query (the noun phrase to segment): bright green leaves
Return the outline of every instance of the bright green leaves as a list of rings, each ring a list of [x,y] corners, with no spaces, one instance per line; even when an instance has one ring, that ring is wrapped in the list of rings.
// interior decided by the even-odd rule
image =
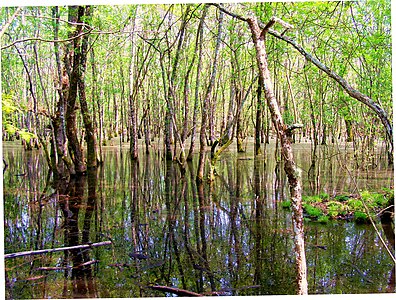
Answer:
[[[36,135],[24,129],[17,128],[15,115],[23,113],[23,110],[17,106],[13,99],[12,95],[6,94],[2,94],[2,103],[3,129],[8,135],[12,136],[18,134],[20,138],[29,143],[32,138],[36,138]]]
[[[3,118],[10,115],[15,112],[19,110],[18,108],[13,101],[12,96],[7,94],[3,94],[2,97],[2,108]],[[4,123],[4,118],[3,120]]]

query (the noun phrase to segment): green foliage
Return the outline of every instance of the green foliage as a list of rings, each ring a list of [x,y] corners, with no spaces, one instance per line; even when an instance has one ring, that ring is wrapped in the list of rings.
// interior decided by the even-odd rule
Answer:
[[[354,221],[357,223],[365,223],[369,222],[369,218],[368,218],[367,214],[361,211],[355,211],[354,214]]]
[[[287,201],[283,201],[281,204],[282,208],[286,209],[290,209],[291,205],[291,201],[289,200],[285,200]]]
[[[353,199],[348,200],[347,204],[349,208],[353,211],[358,210],[360,210],[364,208],[362,201],[358,199],[353,198]]]
[[[36,138],[37,136],[35,134],[28,132],[24,129],[20,130],[18,132],[21,138],[27,142],[28,144],[32,138]]]
[[[317,218],[324,214],[323,213],[322,210],[309,204],[304,204],[303,207],[306,213],[312,218]]]
[[[329,201],[327,205],[328,211],[328,215],[333,218],[340,215],[344,215],[346,214],[348,209],[346,205],[342,203],[335,201]]]
[[[361,194],[362,199],[366,204],[368,207],[372,207],[376,206],[380,207],[384,207],[387,205],[388,201],[386,195],[379,193],[371,193],[367,191],[363,191]]]
[[[323,192],[319,194],[319,196],[322,200],[326,201],[329,200],[330,197],[329,194],[328,194],[324,192]]]
[[[322,202],[322,198],[320,196],[316,195],[314,196],[303,196],[302,199],[304,203],[318,203]]]
[[[330,217],[325,215],[323,215],[319,217],[317,221],[320,223],[321,223],[325,224],[329,222]]]
[[[3,130],[12,136],[18,134],[25,142],[29,143],[32,138],[36,138],[36,135],[30,132],[25,129],[21,129],[17,127],[15,119],[15,114],[24,112],[20,107],[19,108],[13,100],[12,95],[8,94],[2,94],[2,104],[3,126]]]
[[[348,201],[350,198],[349,196],[345,195],[338,195],[335,197],[334,198],[335,201],[344,202]]]

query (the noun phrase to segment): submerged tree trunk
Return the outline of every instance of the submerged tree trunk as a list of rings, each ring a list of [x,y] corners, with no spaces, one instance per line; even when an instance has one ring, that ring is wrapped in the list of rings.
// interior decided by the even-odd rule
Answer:
[[[285,164],[284,168],[287,175],[290,188],[293,216],[293,227],[296,256],[298,290],[298,294],[308,294],[308,289],[306,263],[304,241],[304,236],[302,206],[302,194],[301,181],[299,171],[294,161],[290,138],[292,129],[285,125],[276,100],[274,94],[268,66],[265,42],[266,35],[270,27],[276,22],[277,18],[272,18],[262,31],[258,25],[257,20],[253,18],[248,18],[247,21],[251,30],[253,39],[255,45],[257,61],[259,69],[259,74],[261,83],[264,88],[265,97],[271,114],[272,121],[274,125],[281,143],[282,150],[282,154]]]

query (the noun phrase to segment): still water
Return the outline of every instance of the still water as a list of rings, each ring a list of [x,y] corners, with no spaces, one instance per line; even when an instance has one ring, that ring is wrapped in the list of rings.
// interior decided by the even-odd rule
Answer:
[[[154,290],[148,286],[158,285],[179,288],[206,295],[268,295],[296,293],[296,276],[292,235],[291,212],[282,208],[281,204],[288,196],[287,181],[282,164],[277,162],[273,146],[268,146],[267,154],[254,158],[251,149],[243,154],[236,154],[232,148],[222,156],[217,165],[217,176],[215,182],[198,186],[195,181],[196,167],[195,159],[183,172],[177,164],[164,161],[159,153],[154,151],[148,155],[141,154],[138,163],[130,161],[127,148],[107,147],[104,151],[104,166],[82,178],[60,183],[53,182],[40,151],[24,152],[21,148],[4,143],[3,155],[9,166],[4,173],[4,246],[6,254],[31,250],[57,248],[111,240],[111,245],[6,259],[6,296],[11,299],[97,297],[143,297],[172,296],[173,294]],[[395,292],[394,266],[371,225],[359,225],[344,221],[335,221],[324,225],[313,222],[305,222],[305,234],[309,293],[315,294]],[[338,193],[355,193],[359,190],[370,189],[393,188],[393,169],[386,167],[386,161],[376,157],[369,167],[356,169],[352,154],[344,149],[320,147],[313,156],[310,145],[295,145],[296,161],[302,171],[304,194],[327,193],[332,196]],[[377,222],[378,229],[390,247],[394,250],[394,236],[387,240],[384,233],[387,227]]]

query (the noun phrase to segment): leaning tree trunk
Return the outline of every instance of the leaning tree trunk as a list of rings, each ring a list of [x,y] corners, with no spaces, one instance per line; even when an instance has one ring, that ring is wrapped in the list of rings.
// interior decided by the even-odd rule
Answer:
[[[268,66],[265,42],[266,35],[270,27],[274,24],[277,19],[273,17],[268,24],[261,30],[258,25],[257,20],[253,18],[248,18],[247,21],[251,30],[256,50],[256,56],[259,69],[259,73],[261,85],[264,89],[265,96],[271,115],[272,121],[276,129],[282,148],[282,155],[285,164],[284,168],[287,175],[290,189],[293,215],[293,227],[296,256],[297,275],[298,287],[298,294],[308,294],[308,289],[306,263],[304,244],[303,215],[302,212],[302,191],[299,171],[294,161],[291,145],[291,131],[293,127],[289,127],[285,125],[274,94]],[[283,22],[279,20],[283,25]]]

